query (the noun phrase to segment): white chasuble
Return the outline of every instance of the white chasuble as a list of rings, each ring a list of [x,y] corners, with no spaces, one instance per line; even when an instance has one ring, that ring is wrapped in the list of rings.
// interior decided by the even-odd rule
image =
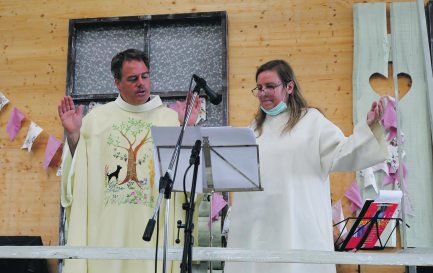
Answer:
[[[116,247],[155,247],[156,233],[155,229],[151,242],[143,242],[142,237],[147,221],[152,215],[157,199],[159,191],[154,179],[153,145],[150,126],[175,126],[179,124],[176,112],[164,106],[159,97],[153,96],[146,104],[138,106],[129,105],[120,98],[115,101],[96,108],[84,117],[79,141],[73,159],[67,145],[64,152],[62,186],[62,204],[67,210],[67,246]],[[117,273],[154,272],[154,261],[126,260],[65,260],[64,273]],[[176,222],[183,214],[180,204],[184,201],[183,195],[172,193],[169,232],[169,244],[173,244],[176,233]],[[165,207],[161,206],[160,228],[159,233],[160,246],[162,246]],[[169,262],[167,267],[170,272],[177,272],[180,265]],[[158,270],[162,268],[159,261]]]

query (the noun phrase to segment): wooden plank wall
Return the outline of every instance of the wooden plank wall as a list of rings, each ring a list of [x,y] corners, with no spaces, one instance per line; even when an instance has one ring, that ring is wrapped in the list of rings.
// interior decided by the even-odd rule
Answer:
[[[119,0],[37,0],[17,1],[0,0],[0,90],[10,99],[10,103],[0,114],[0,235],[41,235],[45,245],[58,245],[59,199],[59,179],[55,174],[56,168],[44,170],[42,165],[46,143],[49,134],[62,139],[63,131],[57,115],[57,103],[65,93],[68,30],[68,20],[74,18],[125,16],[226,10],[228,14],[229,51],[229,121],[231,126],[248,126],[257,107],[256,99],[248,91],[255,85],[254,74],[257,66],[270,59],[281,58],[288,60],[296,71],[305,95],[311,104],[318,107],[348,135],[352,130],[352,83],[353,27],[352,4],[358,2],[375,2],[379,1],[277,0],[232,0],[228,1],[198,0],[131,0],[127,1]],[[332,174],[332,200],[342,199],[347,213],[348,201],[343,197],[345,190],[354,178],[354,173]],[[13,107],[20,109],[26,118],[16,140],[10,142],[6,133],[6,126]],[[45,130],[30,153],[20,149],[30,122],[34,121]],[[356,266],[341,267],[339,272],[355,272]],[[374,267],[372,271],[383,272],[387,271],[382,267]]]

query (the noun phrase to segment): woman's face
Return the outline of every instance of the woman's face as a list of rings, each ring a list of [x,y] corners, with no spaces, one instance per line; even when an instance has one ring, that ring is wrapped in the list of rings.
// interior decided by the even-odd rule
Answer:
[[[257,86],[259,90],[257,94],[259,101],[261,106],[267,110],[271,109],[278,105],[282,101],[284,101],[287,95],[293,92],[294,82],[290,81],[286,88],[283,83],[279,77],[276,71],[272,70],[267,70],[260,73],[257,78]]]

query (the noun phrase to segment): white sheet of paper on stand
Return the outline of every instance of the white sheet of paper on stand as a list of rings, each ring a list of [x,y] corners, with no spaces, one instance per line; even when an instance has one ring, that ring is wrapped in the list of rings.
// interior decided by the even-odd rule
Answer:
[[[402,195],[402,191],[398,190],[380,190],[379,193],[378,197],[376,198],[374,202],[379,203],[396,203],[400,204],[401,203]]]
[[[202,140],[203,145],[203,137],[208,137],[210,145],[214,151],[210,150],[212,171],[212,175],[215,191],[244,191],[261,189],[259,170],[259,162],[257,146],[254,132],[249,128],[219,127],[186,127],[184,134],[181,148],[179,154],[179,160],[173,188],[174,191],[183,191],[183,179],[184,173],[188,166],[192,148],[196,140]],[[165,174],[170,164],[172,158],[174,147],[177,142],[181,129],[180,127],[152,127],[151,129],[154,145],[155,178],[158,184],[160,176]],[[203,149],[201,149],[200,158],[200,164],[197,176],[197,182],[196,193],[208,191],[207,179],[205,175],[205,164],[204,160]],[[192,166],[186,177],[186,191],[189,192],[191,188],[193,173],[193,168]],[[173,178],[176,163],[174,164],[171,176]]]

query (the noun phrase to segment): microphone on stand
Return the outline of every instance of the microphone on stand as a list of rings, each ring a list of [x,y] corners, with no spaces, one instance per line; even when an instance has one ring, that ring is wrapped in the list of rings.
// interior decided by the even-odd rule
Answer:
[[[201,144],[201,140],[196,140],[195,144],[192,149],[191,154],[189,161],[190,166],[191,165],[194,164],[196,159],[200,152]]]
[[[210,102],[215,105],[218,105],[222,100],[222,95],[217,93],[214,91],[209,87],[204,79],[195,74],[193,74],[193,78],[197,85],[201,87],[205,92],[209,98]]]

